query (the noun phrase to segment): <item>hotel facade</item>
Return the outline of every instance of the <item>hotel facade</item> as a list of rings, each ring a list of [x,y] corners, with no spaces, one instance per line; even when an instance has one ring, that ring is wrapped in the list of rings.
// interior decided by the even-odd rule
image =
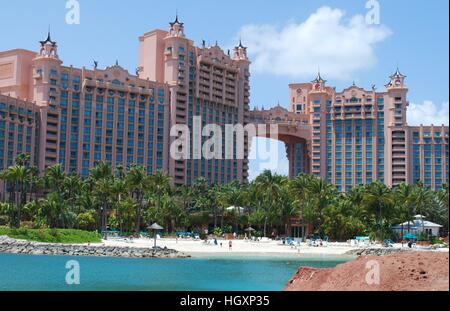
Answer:
[[[294,84],[289,85],[291,104],[291,112],[298,114],[311,129],[311,135],[307,144],[298,144],[292,163],[299,163],[304,155],[302,148],[308,147],[308,163],[307,172],[320,176],[326,181],[335,185],[339,190],[346,191],[359,184],[366,184],[378,180],[391,187],[404,183],[413,184],[420,180],[428,187],[436,190],[449,181],[449,127],[443,125],[433,126],[408,126],[406,115],[408,104],[407,95],[408,91],[405,81],[406,76],[397,69],[385,86],[385,91],[377,92],[374,86],[371,90],[365,90],[354,84],[340,92],[333,87],[329,87],[319,73],[316,79],[311,82]],[[294,167],[295,175],[302,171],[302,167]]]
[[[281,131],[280,140],[285,142],[290,165],[289,174],[309,173],[320,176],[344,192],[354,186],[378,180],[390,186],[422,180],[426,186],[436,189],[449,182],[448,126],[408,126],[406,116],[408,104],[405,77],[398,71],[391,76],[385,91],[367,90],[353,85],[339,93],[319,75],[314,81],[289,85],[290,111],[279,107],[268,110],[249,110],[250,94],[250,64],[246,48],[240,43],[232,51],[224,52],[218,45],[208,46],[203,42],[199,48],[184,34],[184,25],[177,17],[167,31],[156,30],[143,34],[139,39],[140,44],[138,66],[135,73],[131,74],[117,63],[102,69],[95,63],[91,69],[65,66],[59,57],[57,44],[48,33],[46,41],[41,41],[38,52],[19,49],[0,52],[0,170],[13,165],[15,157],[22,153],[30,154],[32,163],[43,172],[45,168],[60,163],[65,170],[86,177],[99,160],[111,163],[112,167],[138,165],[145,166],[149,175],[160,169],[172,176],[175,185],[191,184],[201,175],[211,183],[227,183],[235,180],[245,184],[248,180],[248,154],[251,136],[244,136],[244,159],[175,159],[170,156],[170,146],[176,137],[171,137],[171,128],[175,125],[187,125],[192,136],[202,136],[193,122],[194,117],[201,117],[201,128],[212,123],[219,125],[225,133],[225,124],[279,123]],[[191,153],[198,153],[207,137],[196,146],[191,138]],[[222,137],[222,158],[225,158],[227,142]]]
[[[58,54],[58,47],[49,34],[46,40],[41,42],[38,52],[19,49],[0,52],[0,170],[12,166],[16,156],[21,153],[31,154],[31,162],[42,171],[47,167],[60,163],[66,171],[86,177],[98,161],[110,162],[112,166],[144,165],[149,175],[158,170],[166,171],[173,179],[175,185],[189,184],[202,175],[211,183],[225,183],[237,180],[243,184],[247,181],[248,160],[205,160],[174,160],[169,156],[171,126],[175,124],[188,124],[193,136],[197,134],[192,123],[193,116],[201,117],[203,126],[210,123],[220,124],[223,128],[227,124],[246,124],[249,111],[249,63],[245,47],[240,44],[231,52],[225,53],[218,45],[195,47],[192,41],[185,37],[184,26],[177,17],[168,31],[156,30],[140,36],[140,52],[139,65],[135,74],[131,74],[117,63],[101,70],[95,62],[92,69],[64,66]]]

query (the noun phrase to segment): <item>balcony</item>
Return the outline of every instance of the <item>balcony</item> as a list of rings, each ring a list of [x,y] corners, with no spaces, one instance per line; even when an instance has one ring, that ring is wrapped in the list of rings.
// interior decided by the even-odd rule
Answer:
[[[124,92],[129,90],[124,86],[121,84],[114,84],[110,82],[106,82],[106,86],[107,88],[113,90],[120,91]]]

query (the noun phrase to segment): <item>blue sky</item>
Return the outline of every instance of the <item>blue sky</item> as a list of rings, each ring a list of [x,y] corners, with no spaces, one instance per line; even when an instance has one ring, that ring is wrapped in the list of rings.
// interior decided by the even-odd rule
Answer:
[[[324,77],[339,90],[350,85],[354,80],[358,85],[368,88],[374,83],[381,90],[398,63],[402,72],[408,76],[409,98],[411,103],[409,123],[448,123],[449,77],[449,4],[448,0],[418,1],[399,0],[395,1],[380,0],[380,24],[367,28],[363,25],[358,26],[355,17],[367,15],[366,1],[358,0],[333,1],[285,0],[271,1],[245,0],[212,1],[198,0],[193,1],[95,0],[79,0],[81,8],[81,24],[68,26],[65,21],[65,0],[12,1],[1,0],[0,27],[1,34],[0,51],[15,48],[37,49],[39,40],[43,40],[50,24],[53,39],[58,41],[60,56],[66,65],[91,66],[93,57],[99,61],[101,67],[111,65],[117,60],[132,73],[137,65],[138,47],[138,36],[157,27],[165,30],[177,11],[185,25],[186,34],[198,44],[204,39],[212,44],[217,40],[224,48],[229,48],[242,36],[244,44],[248,44],[254,65],[252,73],[252,106],[269,108],[278,102],[287,107],[288,98],[287,85],[292,82],[310,81],[314,76],[313,70],[320,66]],[[280,146],[274,170],[286,174],[287,164],[284,155],[284,146]],[[252,177],[259,171],[259,161],[251,161]],[[273,60],[281,60],[284,66],[273,66]],[[320,41],[313,34],[320,34]]]

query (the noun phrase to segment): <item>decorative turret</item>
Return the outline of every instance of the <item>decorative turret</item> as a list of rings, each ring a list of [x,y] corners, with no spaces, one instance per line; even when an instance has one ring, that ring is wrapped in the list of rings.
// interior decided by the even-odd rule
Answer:
[[[242,40],[240,40],[239,43],[239,45],[235,47],[234,52],[234,60],[244,60],[248,61],[247,48],[242,44]]]
[[[52,41],[50,31],[48,33],[47,39],[44,41],[40,41],[41,46],[39,54],[40,57],[44,57],[51,58],[59,59],[57,52],[57,43],[54,41]]]
[[[181,23],[179,20],[178,14],[177,14],[175,19],[174,22],[169,23],[170,25],[169,34],[170,36],[179,37],[185,37],[184,30],[184,23]]]
[[[320,91],[324,90],[325,84],[327,81],[322,78],[319,69],[318,73],[317,78],[310,82],[313,84],[313,89],[316,91]]]
[[[396,72],[392,75],[390,76],[390,80],[388,84],[385,85],[387,89],[396,88],[405,88],[405,84],[404,83],[406,76],[401,73],[398,67],[397,68]]]

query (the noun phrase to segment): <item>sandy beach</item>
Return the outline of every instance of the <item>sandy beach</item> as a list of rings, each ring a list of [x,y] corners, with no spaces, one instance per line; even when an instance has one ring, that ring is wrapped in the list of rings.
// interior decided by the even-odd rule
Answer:
[[[348,251],[359,248],[343,242],[330,242],[327,246],[315,247],[309,246],[305,243],[301,243],[300,247],[293,247],[281,244],[281,241],[272,241],[260,242],[245,240],[232,240],[232,250],[229,249],[229,240],[218,240],[218,245],[213,245],[207,244],[203,241],[199,240],[185,239],[157,239],[157,246],[164,247],[193,255],[206,254],[216,255],[235,254],[274,255],[330,255],[343,256]],[[154,246],[154,240],[142,238],[130,241],[126,241],[122,239],[110,239],[102,241],[105,246],[141,247],[150,248]],[[372,248],[381,247],[381,245],[371,245]],[[393,246],[396,247],[401,247],[401,243]],[[448,248],[441,250],[448,252]]]

